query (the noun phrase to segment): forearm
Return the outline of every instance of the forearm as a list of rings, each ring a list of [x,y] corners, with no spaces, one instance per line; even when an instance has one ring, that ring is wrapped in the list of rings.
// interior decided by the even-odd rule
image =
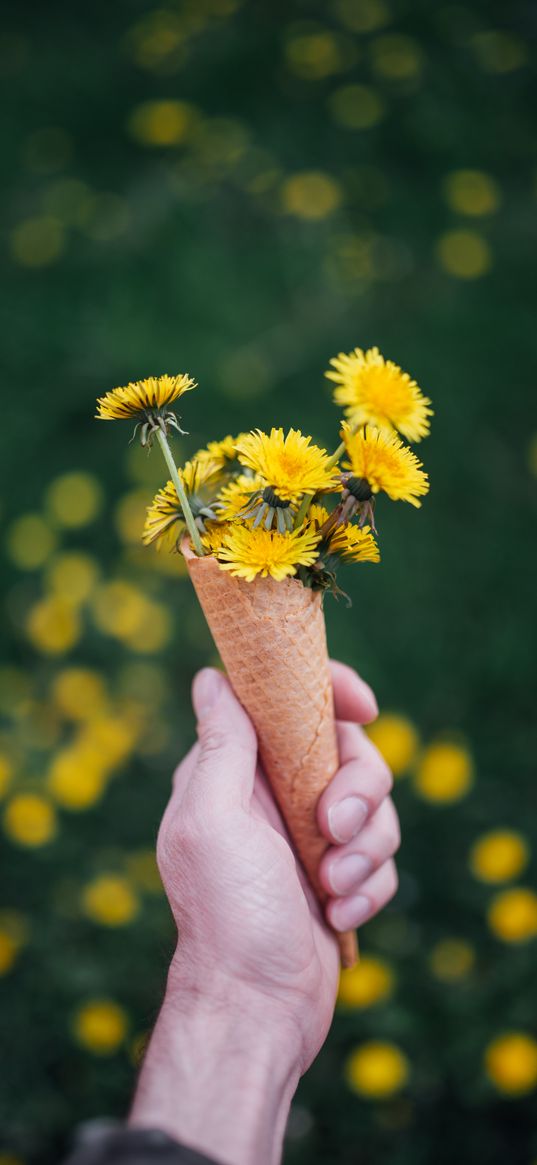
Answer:
[[[299,1077],[298,1067],[289,1061],[289,1054],[271,1023],[269,1013],[248,998],[230,996],[228,1004],[221,994],[218,1003],[177,987],[172,975],[143,1065],[129,1121],[130,1126],[160,1128],[178,1140],[203,1152],[225,1165],[274,1165],[280,1161],[283,1137],[290,1105]]]

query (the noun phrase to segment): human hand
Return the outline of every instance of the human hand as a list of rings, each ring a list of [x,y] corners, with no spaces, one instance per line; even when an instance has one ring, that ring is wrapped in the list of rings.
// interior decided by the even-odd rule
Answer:
[[[206,668],[194,679],[193,700],[198,722],[198,740],[175,772],[173,792],[159,832],[157,861],[180,935],[170,972],[166,997],[143,1070],[131,1120],[140,1124],[156,1124],[208,1151],[216,1147],[230,1162],[272,1161],[284,1128],[287,1108],[298,1079],[322,1046],[333,1016],[340,962],[336,940],[295,857],[283,822],[257,758],[257,744],[252,725],[223,674]],[[318,803],[318,823],[328,843],[319,874],[328,894],[326,917],[335,929],[347,930],[373,916],[396,891],[393,855],[399,843],[398,819],[389,795],[392,775],[360,726],[377,715],[376,701],[367,685],[347,666],[333,662],[332,669],[341,767]],[[173,1080],[184,1101],[180,1111],[169,1087]],[[230,1117],[242,1107],[242,1120]]]

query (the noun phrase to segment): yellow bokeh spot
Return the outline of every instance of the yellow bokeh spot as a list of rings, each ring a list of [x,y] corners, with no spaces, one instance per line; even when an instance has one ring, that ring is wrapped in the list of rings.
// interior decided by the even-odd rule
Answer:
[[[379,750],[394,775],[399,776],[405,773],[416,758],[419,745],[419,739],[417,731],[413,724],[405,717],[394,713],[386,713],[379,716],[377,720],[366,729],[369,737]]]
[[[11,782],[13,771],[13,767],[8,757],[4,754],[0,754],[0,797],[4,796]]]
[[[492,254],[487,241],[474,231],[466,230],[454,230],[445,233],[438,241],[436,249],[439,262],[446,272],[456,278],[469,280],[479,278],[486,274],[492,265]]]
[[[386,999],[392,994],[394,986],[394,976],[392,970],[384,960],[371,956],[362,958],[354,968],[341,971],[338,995],[338,1003],[345,1007],[361,1009],[369,1007]]]
[[[282,187],[282,203],[286,212],[305,219],[314,220],[325,218],[336,210],[342,202],[342,192],[340,187],[334,179],[328,175],[318,171],[305,171],[292,176],[285,181]]]
[[[11,252],[15,261],[22,266],[32,268],[38,268],[50,265],[57,259],[63,250],[64,242],[64,231],[61,222],[57,219],[50,216],[43,216],[28,219],[21,222],[12,230],[10,237]]]
[[[48,508],[53,518],[60,526],[68,528],[77,528],[85,526],[96,518],[103,504],[103,496],[102,489],[98,480],[93,474],[75,471],[61,475],[52,482],[47,491],[46,498]]]
[[[0,928],[0,975],[5,975],[11,970],[16,960],[19,950],[19,945],[12,935]]]
[[[26,631],[29,639],[35,648],[42,653],[54,655],[67,652],[77,641],[81,632],[79,616],[75,608],[68,602],[56,596],[52,596],[41,600],[34,605],[28,613],[26,624]]]
[[[510,830],[497,830],[485,835],[477,840],[470,851],[470,868],[475,877],[484,882],[491,883],[507,881],[518,876],[527,865],[529,858],[529,848],[525,839],[519,834]]]
[[[473,42],[479,63],[484,71],[492,73],[507,73],[515,70],[525,65],[528,59],[527,49],[522,39],[512,33],[501,30],[489,30],[474,35]]]
[[[107,999],[95,999],[86,1003],[78,1010],[73,1019],[73,1033],[76,1041],[88,1050],[98,1055],[108,1055],[114,1053],[125,1039],[128,1028],[127,1016],[124,1010],[114,1001]]]
[[[12,523],[7,532],[6,539],[6,547],[7,553],[12,562],[21,570],[32,570],[42,566],[54,550],[57,542],[56,534],[39,514],[26,514]]]
[[[447,983],[457,982],[465,977],[472,969],[475,963],[475,953],[472,947],[462,939],[450,938],[438,942],[432,949],[429,959],[430,968],[436,978]]]
[[[183,101],[171,100],[155,100],[142,103],[133,110],[128,121],[128,129],[131,136],[145,146],[168,147],[184,143],[199,118],[198,111],[191,105]]]
[[[163,890],[162,882],[158,868],[154,850],[147,849],[135,852],[129,855],[126,861],[126,866],[129,876],[142,891],[153,894],[161,894]]]
[[[520,887],[503,891],[496,896],[489,907],[487,918],[489,927],[498,938],[508,943],[518,943],[527,941],[537,936],[537,894],[528,888]]]
[[[320,80],[340,71],[350,63],[348,47],[342,39],[327,31],[319,30],[291,36],[285,46],[285,53],[288,66],[291,72],[302,79],[315,81]]]
[[[56,705],[65,717],[77,721],[84,721],[92,718],[106,710],[107,704],[106,686],[101,676],[96,672],[86,668],[71,667],[63,670],[57,674],[52,685],[52,696]]]
[[[372,42],[372,63],[375,72],[384,78],[397,81],[413,79],[420,75],[423,63],[423,56],[422,51],[418,43],[410,37],[400,34],[385,34]]]
[[[49,842],[55,837],[57,830],[56,814],[53,805],[38,794],[27,793],[14,796],[7,804],[3,816],[4,830],[10,839],[20,845],[32,848],[40,846]]]
[[[84,602],[90,597],[97,583],[99,571],[96,563],[90,556],[75,551],[63,553],[54,558],[47,570],[46,577],[46,583],[49,589],[61,598],[76,605]]]
[[[513,1031],[500,1035],[489,1044],[485,1051],[484,1062],[486,1074],[499,1092],[508,1096],[522,1096],[532,1091],[537,1086],[537,1040],[523,1032]]]
[[[134,490],[123,496],[119,501],[115,510],[115,524],[122,541],[128,544],[140,545],[148,504],[147,492],[143,490]]]
[[[131,721],[118,715],[102,717],[89,721],[78,739],[78,745],[82,749],[100,765],[104,772],[118,766],[131,752],[136,742],[137,736],[137,728]]]
[[[82,906],[87,916],[99,924],[110,927],[124,926],[130,923],[135,917],[139,910],[139,902],[129,881],[119,875],[101,875],[85,887],[82,896]]]
[[[409,1074],[409,1063],[403,1052],[394,1044],[381,1041],[371,1041],[358,1047],[347,1059],[344,1072],[346,1081],[351,1090],[362,1096],[373,1099],[388,1097],[397,1092],[406,1084]]]
[[[170,614],[166,607],[146,597],[144,593],[123,580],[114,580],[103,585],[97,592],[93,606],[95,622],[100,630],[124,642],[131,650],[142,653],[152,653],[160,650],[169,640],[172,628]]]
[[[94,805],[101,797],[106,786],[106,766],[93,754],[75,745],[61,751],[54,757],[47,776],[47,788],[49,793],[61,807],[73,811],[82,811]]]
[[[390,9],[384,0],[336,0],[335,10],[342,23],[353,32],[366,33],[385,26],[391,19]]]
[[[424,752],[415,774],[414,785],[416,792],[426,800],[438,803],[450,803],[458,800],[468,793],[472,785],[474,772],[472,759],[468,751],[459,744],[448,742],[438,742],[429,746]]]
[[[497,210],[501,200],[500,190],[495,180],[483,171],[475,170],[459,170],[451,173],[444,179],[444,191],[447,202],[451,209],[460,214],[471,216],[480,216],[490,214]]]
[[[372,127],[380,121],[384,115],[384,104],[378,93],[369,86],[354,84],[337,89],[330,97],[329,104],[334,119],[346,128],[362,130]]]

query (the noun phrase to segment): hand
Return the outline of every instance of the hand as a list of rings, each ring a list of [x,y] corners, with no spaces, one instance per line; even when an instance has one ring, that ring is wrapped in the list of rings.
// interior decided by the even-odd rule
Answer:
[[[294,1087],[319,1050],[329,1029],[335,1004],[339,966],[337,944],[294,857],[284,825],[257,760],[257,744],[252,725],[223,675],[207,668],[196,677],[193,692],[199,739],[176,771],[173,792],[160,829],[157,851],[160,870],[180,936],[171,968],[164,1007],[156,1031],[158,1060],[168,1062],[167,1077],[181,1075],[180,1091],[191,1098],[180,1107],[166,1104],[164,1087],[153,1087],[150,1047],[131,1119],[136,1123],[153,1123],[217,1155],[229,1144],[227,1162],[273,1161]],[[344,931],[371,916],[396,892],[396,876],[392,858],[399,841],[397,818],[389,796],[391,777],[380,755],[355,722],[366,723],[378,713],[369,687],[343,664],[332,664],[341,767],[319,802],[319,826],[330,844],[321,864],[321,878],[330,896],[325,913],[333,926]],[[218,1080],[216,1095],[202,1097],[196,1119],[191,1076],[208,1080],[211,1057]],[[209,1107],[222,1110],[222,1121],[211,1132],[206,1117]],[[186,1037],[190,1042],[190,1073],[180,1048]],[[242,1132],[236,1110],[239,1095],[243,1100]]]

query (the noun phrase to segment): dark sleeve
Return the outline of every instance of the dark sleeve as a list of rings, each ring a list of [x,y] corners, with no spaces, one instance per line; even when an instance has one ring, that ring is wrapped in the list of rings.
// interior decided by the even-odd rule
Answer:
[[[120,1128],[89,1139],[80,1139],[64,1165],[219,1165],[216,1161],[193,1149],[180,1144],[166,1134],[158,1130]]]

